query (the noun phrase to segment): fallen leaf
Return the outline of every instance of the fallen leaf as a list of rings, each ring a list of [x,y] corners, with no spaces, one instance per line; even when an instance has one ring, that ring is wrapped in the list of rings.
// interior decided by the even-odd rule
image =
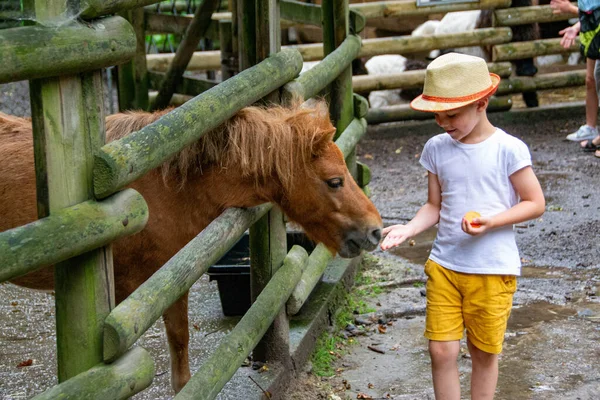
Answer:
[[[33,360],[31,359],[27,359],[29,360],[23,361],[17,365],[17,368],[21,368],[31,366],[33,364]]]
[[[373,397],[369,395],[362,393],[359,392],[357,395],[357,399],[360,399],[373,400]]]
[[[366,159],[373,159],[373,155],[371,154],[365,154],[363,157]]]
[[[378,328],[379,333],[381,334],[385,334],[387,329],[385,325],[379,325]]]
[[[368,383],[368,387],[369,389],[373,389],[374,387],[375,386],[371,383]]]
[[[400,154],[403,148],[402,146],[397,149],[395,151],[396,154]]]

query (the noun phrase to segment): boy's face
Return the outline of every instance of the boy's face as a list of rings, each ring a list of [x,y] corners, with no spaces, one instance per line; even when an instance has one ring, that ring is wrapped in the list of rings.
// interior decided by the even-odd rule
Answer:
[[[460,141],[473,132],[481,120],[481,112],[485,112],[485,104],[482,104],[482,99],[466,106],[453,110],[442,112],[436,112],[435,117],[436,123],[441,127],[454,139]]]

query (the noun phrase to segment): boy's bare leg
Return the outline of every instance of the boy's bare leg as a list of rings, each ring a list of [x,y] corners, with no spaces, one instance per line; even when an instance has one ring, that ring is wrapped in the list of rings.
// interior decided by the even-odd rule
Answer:
[[[471,356],[472,364],[471,389],[471,400],[491,400],[493,399],[497,383],[498,375],[498,355],[485,352],[479,349],[469,341],[467,339],[468,348]]]
[[[435,396],[436,400],[460,400],[460,385],[457,362],[458,353],[460,348],[459,341],[437,341],[429,340],[429,348],[432,364],[432,373]]]
[[[599,102],[594,73],[596,61],[588,58],[586,60],[586,98],[585,102],[586,110],[586,124],[592,127],[596,127],[597,123],[597,119]]]

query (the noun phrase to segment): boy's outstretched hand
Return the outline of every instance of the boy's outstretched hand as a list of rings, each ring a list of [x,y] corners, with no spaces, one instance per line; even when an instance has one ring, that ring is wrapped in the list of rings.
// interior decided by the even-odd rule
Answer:
[[[486,217],[481,216],[479,217],[473,218],[470,223],[464,216],[461,223],[462,230],[466,233],[475,236],[483,233],[491,228],[491,219]]]
[[[384,238],[380,245],[382,250],[386,250],[391,248],[397,246],[414,235],[413,230],[406,225],[393,225],[383,229],[382,234]]]

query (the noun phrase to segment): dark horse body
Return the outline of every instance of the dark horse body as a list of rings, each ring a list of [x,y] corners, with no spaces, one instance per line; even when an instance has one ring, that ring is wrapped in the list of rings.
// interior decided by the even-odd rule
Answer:
[[[277,204],[289,218],[303,227],[309,237],[345,257],[356,257],[363,249],[373,250],[378,243],[382,221],[375,207],[356,184],[347,170],[342,153],[332,141],[333,129],[324,105],[319,103],[315,109],[248,107],[166,163],[130,185],[144,196],[149,206],[149,221],[142,232],[114,242],[115,293],[117,302],[121,302],[224,210],[230,207],[252,207],[269,201]],[[31,125],[28,120],[0,114],[0,232],[36,220],[36,193]],[[188,354],[188,332],[187,293],[163,314],[170,349],[173,387],[178,392],[190,377]],[[166,112],[147,113],[135,112],[110,116],[106,121],[108,141],[115,140],[156,121]],[[51,290],[53,286],[53,268],[49,266],[13,280],[16,284],[32,288]]]

